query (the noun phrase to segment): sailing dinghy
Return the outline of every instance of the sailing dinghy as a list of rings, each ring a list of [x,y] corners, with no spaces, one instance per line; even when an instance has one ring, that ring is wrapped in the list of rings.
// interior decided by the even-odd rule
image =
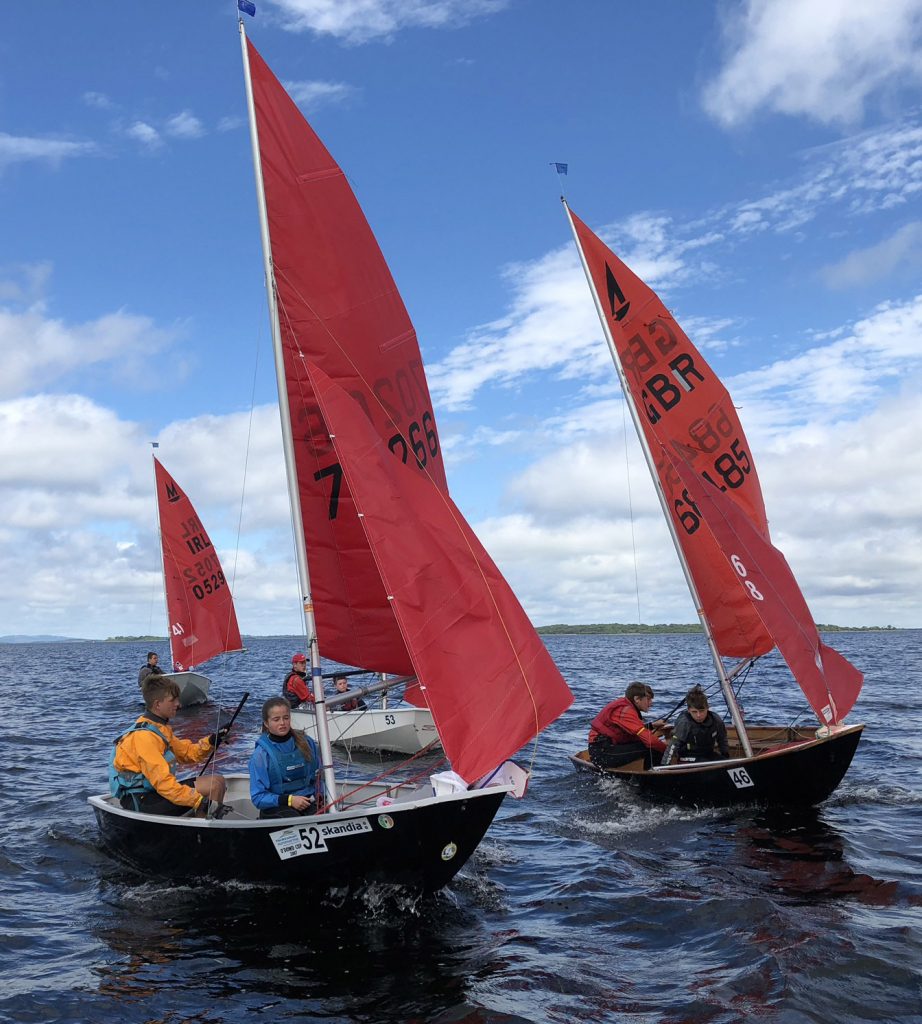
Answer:
[[[211,541],[187,496],[155,456],[153,457],[172,670],[167,676],[179,684],[181,707],[204,703],[208,697],[210,678],[194,670],[217,655],[243,650],[230,586]]]
[[[389,691],[382,695],[381,706],[351,711],[339,710],[328,718],[328,729],[331,743],[347,750],[370,751],[411,755],[426,751],[436,751],[442,748],[432,715],[418,686],[412,683],[406,687],[401,703],[394,703]],[[308,704],[291,712],[292,728],[308,732],[316,741],[317,737],[316,716]],[[350,698],[358,695],[350,692]]]
[[[144,870],[181,875],[274,880],[318,890],[361,887],[374,882],[432,891],[446,884],[473,853],[507,794],[523,795],[529,774],[509,759],[569,707],[573,697],[515,596],[447,493],[438,436],[415,334],[380,251],[344,175],[249,41],[240,23],[288,485],[325,791],[325,807],[315,817],[260,820],[249,798],[246,776],[227,775],[231,813],[219,819],[169,818],[124,810],[113,797],[90,797],[104,842],[118,857]],[[385,777],[345,785],[333,772],[328,709],[344,699],[323,694],[320,640],[326,656],[345,664],[420,681],[451,769],[412,784]]]
[[[642,759],[618,768],[598,768],[585,750],[570,758],[576,767],[628,781],[645,795],[683,804],[727,806],[751,803],[811,806],[827,798],[845,776],[864,726],[844,722],[860,692],[863,676],[851,663],[821,640],[809,609],[783,554],[771,544],[760,485],[749,445],[728,392],[652,289],[636,276],[563,202],[622,388],[713,659],[732,722],[729,760],[646,767]],[[819,727],[747,726],[738,705],[732,679],[777,647],[818,720]]]

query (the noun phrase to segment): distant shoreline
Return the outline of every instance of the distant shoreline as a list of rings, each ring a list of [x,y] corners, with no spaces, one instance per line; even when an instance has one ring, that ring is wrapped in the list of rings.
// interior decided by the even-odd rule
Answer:
[[[601,624],[555,624],[536,627],[538,633],[544,635],[590,635],[697,633],[703,633],[703,627],[699,623],[645,624],[603,623]],[[840,626],[828,624],[817,624],[817,630],[821,632],[897,631],[914,627],[878,626]]]
[[[650,635],[703,633],[701,625],[694,623],[644,624],[631,623],[596,623],[592,624],[553,624],[535,627],[540,635]],[[84,638],[43,635],[9,635],[0,637],[0,644],[57,643],[122,643],[165,644],[169,639],[164,636],[113,636],[100,640]],[[829,624],[817,624],[818,632],[893,632],[917,630],[922,627],[902,626],[841,626]],[[243,634],[243,640],[254,639],[304,640],[301,634]]]

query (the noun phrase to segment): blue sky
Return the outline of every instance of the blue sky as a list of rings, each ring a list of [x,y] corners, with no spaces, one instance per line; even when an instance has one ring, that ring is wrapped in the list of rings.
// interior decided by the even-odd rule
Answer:
[[[419,334],[447,459],[450,490],[536,622],[693,621],[694,613],[623,407],[592,303],[558,199],[561,181],[574,210],[659,291],[732,392],[760,471],[773,538],[788,558],[818,622],[922,626],[922,401],[922,105],[922,1],[744,0],[740,3],[554,3],[524,0],[261,0],[247,31],[347,173],[385,253]],[[223,0],[159,6],[89,1],[11,7],[0,44],[0,502],[0,632],[102,636],[165,630],[148,440],[188,493],[234,574],[240,628],[249,633],[297,633],[299,625],[234,4]],[[549,162],[567,161],[570,174],[558,180]]]

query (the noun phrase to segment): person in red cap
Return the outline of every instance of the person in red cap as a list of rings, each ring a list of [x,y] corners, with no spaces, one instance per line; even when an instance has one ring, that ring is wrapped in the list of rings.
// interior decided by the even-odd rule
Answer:
[[[303,653],[297,652],[291,658],[292,668],[283,683],[282,694],[289,702],[293,710],[303,703],[313,704],[315,699],[307,678],[307,659]]]

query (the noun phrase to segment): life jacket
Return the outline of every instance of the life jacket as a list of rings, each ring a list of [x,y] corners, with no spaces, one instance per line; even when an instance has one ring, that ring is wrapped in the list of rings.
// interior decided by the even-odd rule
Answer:
[[[116,770],[115,760],[119,743],[132,733],[140,731],[150,731],[156,733],[165,743],[164,759],[168,765],[171,773],[175,774],[176,756],[170,748],[168,739],[155,724],[145,720],[136,724],[116,739],[113,744],[113,749],[109,764],[109,785],[111,795],[119,799],[126,795],[131,795],[137,811],[139,797],[147,793],[155,792],[154,788],[143,773]]]
[[[268,755],[269,789],[274,793],[281,795],[288,795],[296,793],[300,790],[312,790],[319,765],[311,747],[311,760],[307,761],[292,737],[290,743],[279,743],[272,740],[266,733],[261,733],[256,742]]]
[[[679,718],[686,718],[681,731],[682,737],[677,744],[679,756],[701,757],[708,756],[719,756],[719,733],[714,714],[709,711],[708,715],[701,724],[697,722],[685,711]]]
[[[285,677],[282,688],[282,694],[288,701],[293,711],[303,703],[313,704],[314,700],[314,696],[306,676],[292,670]],[[306,692],[306,696],[300,695],[291,688],[290,683],[292,679],[300,681],[303,687]]]

